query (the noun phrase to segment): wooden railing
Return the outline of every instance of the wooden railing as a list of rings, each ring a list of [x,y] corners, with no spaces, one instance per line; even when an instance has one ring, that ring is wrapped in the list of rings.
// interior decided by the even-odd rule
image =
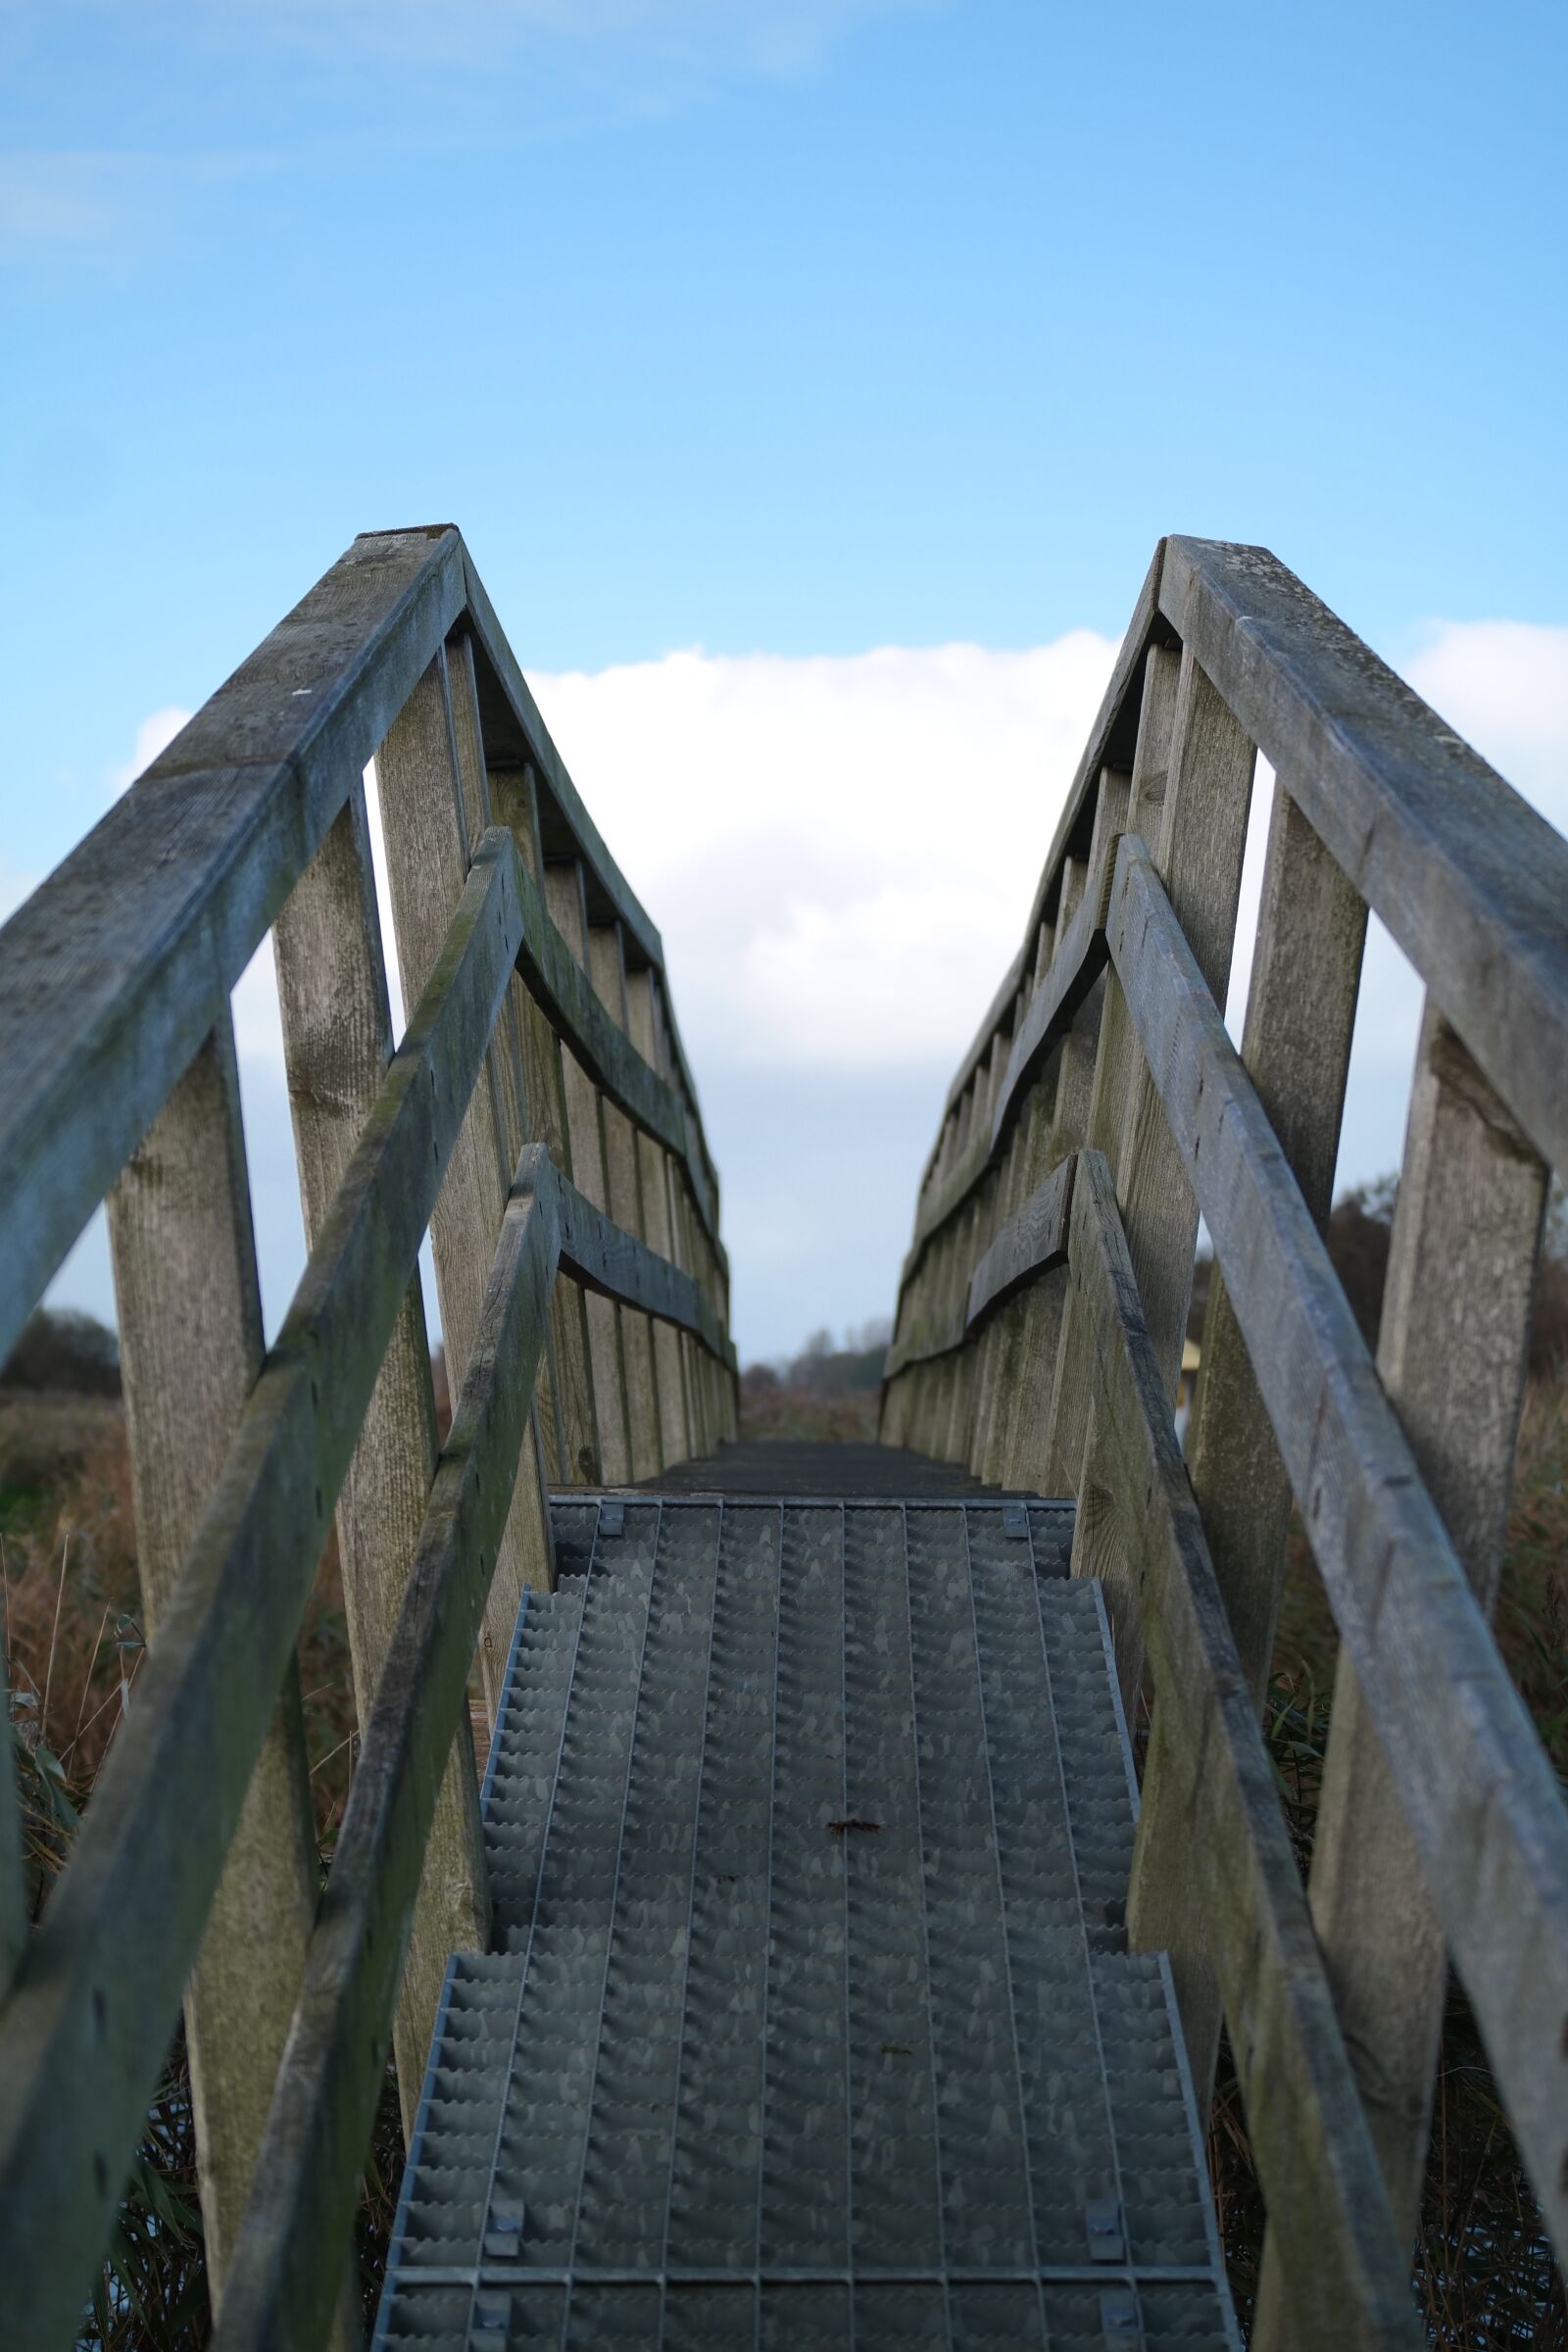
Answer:
[[[1023,945],[955,1079],[921,1187],[884,1394],[882,1432],[1011,1485],[1079,1498],[1073,1568],[1106,1580],[1124,1693],[1152,1685],[1152,1710],[1128,1927],[1135,1944],[1170,1949],[1196,2080],[1207,2104],[1221,2021],[1228,2031],[1270,2223],[1253,2339],[1259,2346],[1415,2344],[1411,2263],[1447,1961],[1461,1976],[1559,2257],[1568,2251],[1568,1825],[1560,1790],[1489,1630],[1499,1575],[1549,1165],[1568,1169],[1568,846],[1268,553],[1174,538],[1157,552],[1038,889]],[[1377,1362],[1372,1362],[1324,1249],[1368,906],[1384,920],[1427,987]],[[1337,1618],[1342,1644],[1309,1889],[1300,1887],[1259,1729],[1293,1498]],[[1242,1054],[1222,1026],[1256,751],[1277,772]],[[1215,1253],[1184,1461],[1172,1424],[1200,1214]]]
[[[466,1691],[476,1660],[492,1712],[524,1589],[553,1584],[546,1486],[638,1481],[733,1434],[734,1373],[715,1179],[668,998],[661,942],[578,801],[455,529],[362,537],[0,934],[0,1361],[99,1200],[108,1200],[149,1658],[42,1922],[27,1922],[10,1744],[0,1752],[0,2290],[8,2347],[70,2346],[184,1995],[208,2265],[220,2347],[304,2347],[355,2329],[346,2282],[359,2182],[393,2039],[407,2121],[417,2094],[448,1952],[486,1941],[487,1901]],[[310,1261],[277,1341],[264,1352],[229,993],[270,928]],[[323,1893],[311,1820],[294,1639],[335,1512],[361,1735],[358,1764]],[[373,756],[408,1026],[394,1053],[362,776]],[[430,1231],[455,1420],[439,1452],[416,1256]]]

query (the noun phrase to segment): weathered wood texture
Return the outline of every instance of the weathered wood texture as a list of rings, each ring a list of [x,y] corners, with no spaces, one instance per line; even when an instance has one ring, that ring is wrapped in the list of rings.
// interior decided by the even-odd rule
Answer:
[[[1243,1059],[1310,1213],[1320,1228],[1328,1215],[1365,927],[1364,907],[1282,786],[1275,788],[1243,1043]],[[1188,1470],[1239,1654],[1259,1709],[1267,1687],[1292,1502],[1291,1487],[1230,1299],[1223,1266],[1211,1268],[1199,1379],[1187,1434]],[[1185,1791],[1180,1772],[1168,1766],[1161,1741],[1145,1776],[1146,1897],[1152,1916],[1185,1917],[1184,1934],[1196,1949],[1211,1943],[1215,1925],[1198,1892],[1183,1843]],[[1206,1990],[1195,1963],[1183,2006],[1190,2061],[1200,2113],[1207,2112],[1220,2028],[1217,1981],[1209,1974]]]
[[[1321,1229],[1329,1216],[1366,923],[1365,907],[1283,785],[1275,787],[1241,1057],[1309,1212]],[[1230,1301],[1224,1268],[1213,1266],[1203,1326],[1200,1367],[1186,1446],[1190,1472],[1243,1661],[1260,1706],[1266,1687],[1292,1498],[1290,1486]]]
[[[1298,1502],[1343,1637],[1312,1902],[1398,2241],[1407,2238],[1424,2150],[1443,1969],[1451,1956],[1469,1988],[1515,2133],[1560,2248],[1568,2242],[1568,1817],[1487,1627],[1506,1508],[1546,1162],[1568,1164],[1568,846],[1265,551],[1173,538],[1160,546],[1043,872],[1022,945],[953,1080],[921,1182],[884,1393],[883,1438],[966,1452],[987,1479],[1078,1497],[1075,1565],[1106,1580],[1129,1692],[1148,1638],[1155,1684],[1135,1904],[1143,1934],[1173,1949],[1200,2103],[1206,2103],[1222,2006],[1258,1993],[1253,1891],[1238,1910],[1239,1817],[1217,1794],[1213,1671],[1151,1622],[1159,1525],[1190,1528],[1250,1708],[1266,1688],[1289,1512]],[[1386,921],[1429,990],[1379,1365],[1381,1386],[1323,1250],[1368,909]],[[1106,1154],[1151,1390],[1138,1408],[1105,1368],[1112,1303],[1079,1266],[1039,1275],[977,1331],[963,1311],[1044,1176],[1086,1143]],[[1280,2151],[1257,2341],[1269,2347],[1351,2339],[1371,2287],[1341,2280],[1355,2313],[1304,2323],[1312,2281],[1287,2280],[1283,2249],[1323,2189],[1321,2150],[1292,2170]],[[1255,750],[1278,775],[1241,1057],[1221,1025]],[[1200,1211],[1215,1254],[1183,1478],[1171,1422]],[[1273,2009],[1245,2065],[1276,2117],[1295,2097]],[[988,1137],[973,1115],[1004,1044]]]
[[[1107,1507],[1140,1611],[1158,1690],[1153,1733],[1163,1767],[1183,1773],[1184,1819],[1167,1807],[1160,1830],[1177,1838],[1204,1909],[1226,1923],[1215,1946],[1251,2143],[1270,2217],[1270,2233],[1300,2327],[1300,2343],[1412,2346],[1421,2340],[1409,2299],[1405,2242],[1396,2230],[1329,1992],[1256,1719],[1173,1434],[1160,1367],[1143,1310],[1107,1165],[1098,1152],[1081,1152],[1071,1196],[1072,1292],[1094,1343],[1089,1366],[1094,1421],[1111,1451]],[[1152,1880],[1169,1881],[1150,1847],[1153,1826],[1141,1818],[1128,1916],[1134,1945],[1170,1949],[1184,2019],[1195,1971],[1200,1991],[1210,1961],[1191,1936],[1198,1905],[1156,1910],[1147,1899]]]
[[[1343,1648],[1371,1709],[1450,1950],[1464,1981],[1544,2211],[1560,2246],[1568,2244],[1568,2054],[1559,2028],[1568,2011],[1568,1818],[1553,1776],[1375,1372],[1314,1224],[1141,844],[1122,843],[1109,928],[1112,952],[1169,1122],[1230,1283],[1230,1296],[1341,1632]]]
[[[466,1719],[466,1681],[506,1522],[548,1316],[556,1239],[550,1200],[535,1199],[530,1173],[547,1159],[538,1145],[527,1155],[505,1215],[450,1439],[435,1480],[340,1832],[328,1893],[310,1947],[305,1980],[227,2300],[215,2341],[221,2352],[319,2346],[343,2248],[352,2241],[360,2180],[374,2121],[411,1909],[453,1729]]]
[[[291,1654],[316,1564],[506,986],[519,931],[511,839],[497,832],[481,844],[450,932],[316,1245],[287,1319],[255,1383],[197,1528],[72,1856],[0,2017],[0,2264],[23,2343],[70,2343],[92,2262],[103,2240]]]
[[[656,1475],[662,1464],[651,1323],[647,1317],[630,1308],[621,1311],[620,1326],[632,1476],[636,1483]],[[635,1131],[623,1111],[607,1098],[601,1103],[609,1214],[626,1232],[641,1237],[644,1223]],[[591,927],[588,936],[590,978],[598,998],[617,1033],[628,1027],[622,939],[618,925]]]
[[[223,1011],[230,991],[462,604],[462,543],[454,530],[388,533],[356,544],[199,712],[82,844],[6,924],[0,962],[0,1024],[5,1084],[0,1089],[0,1198],[5,1203],[7,1249],[0,1252],[0,1360],[58,1265]]]
[[[609,1484],[630,1483],[632,1454],[618,1309],[605,1298],[591,1295],[585,1302],[602,1474]],[[605,1156],[601,1094],[578,1053],[563,1043],[563,1068],[573,1178],[586,1198],[608,1214],[609,1187]],[[546,865],[546,897],[552,925],[582,971],[582,1006],[594,1002],[586,978],[588,939],[581,866],[576,861],[569,865]],[[609,1021],[595,1002],[594,1008],[608,1029]]]
[[[280,914],[272,936],[307,1243],[315,1246],[385,1077],[392,1051],[391,1023],[363,792],[356,788]],[[406,1291],[338,1503],[336,1521],[358,1720],[367,1724],[399,1613],[436,1465],[436,1420],[421,1289],[416,1275]],[[450,1951],[483,1944],[489,1917],[470,1726],[464,1716],[441,1782],[402,1984],[396,2043],[405,2132],[410,2132]]]
[[[1447,1024],[1429,1004],[1419,1051],[1397,1202],[1378,1359],[1378,1372],[1483,1612],[1491,1617],[1501,1568],[1526,1367],[1535,1269],[1549,1173]],[[1341,1654],[1311,1876],[1313,1910],[1397,2220],[1408,2237],[1415,2230],[1446,1969],[1443,1935],[1375,1727],[1348,1654]]]
[[[377,754],[376,768],[399,958],[406,1002],[420,995],[437,956],[466,876],[469,813],[465,807],[446,653],[444,646],[399,714]],[[466,1111],[430,1229],[448,1378],[453,1395],[461,1388],[481,1310],[490,1255],[504,1211],[508,1186],[503,1056],[488,1039],[485,1060]],[[490,1594],[479,1659],[492,1728],[521,1593],[529,1585],[547,1589],[553,1580],[544,1505],[536,1478],[518,1482]],[[509,836],[509,887],[520,896],[522,872]]]
[[[563,1280],[552,1289],[550,1353],[556,1412],[556,1457],[551,1473],[560,1483],[592,1482],[599,1477],[599,1446],[591,1373],[585,1300],[578,1287]],[[571,1164],[560,1033],[533,990],[521,986],[518,1008],[528,1133],[546,1144],[555,1164],[569,1175]],[[538,799],[532,767],[491,773],[492,792],[497,817],[512,829],[524,880],[522,895],[525,938],[532,922],[542,935],[547,922],[541,891],[543,857],[538,820]],[[527,966],[527,949],[519,961],[519,978]]]
[[[0,1785],[0,2256],[10,2331],[28,2350],[69,2345],[186,1984],[209,2254],[222,2283],[315,1912],[318,1883],[292,1644],[334,1511],[365,1746],[311,1958],[271,2133],[281,2149],[307,2110],[305,2184],[260,2180],[246,2243],[294,2198],[286,2274],[310,2267],[311,2340],[334,2331],[353,2192],[391,2032],[414,2090],[448,1947],[484,1939],[485,1901],[464,1688],[487,1592],[493,1690],[523,1588],[548,1577],[540,1453],[577,1477],[600,1472],[582,1312],[586,1292],[676,1337],[670,1428],[692,1438],[687,1362],[704,1366],[717,1434],[734,1378],[715,1180],[663,990],[660,938],[607,856],[544,730],[453,529],[360,540],[2,934],[0,1352],[109,1186],[150,1652],[74,1852],[38,1929],[24,1922],[14,1788]],[[272,924],[310,1262],[278,1340],[263,1361],[227,997]],[[558,1023],[568,1024],[631,1140],[631,1233],[599,1216],[544,1156],[569,1134]],[[545,850],[573,859],[580,912],[627,943],[619,1016],[607,1015],[544,913]],[[375,754],[409,1028],[393,1057],[360,774]],[[459,1425],[438,1466],[416,1253],[432,1226]],[[220,2323],[243,2335],[284,2273],[268,2253]],[[575,1320],[548,1304],[561,1225],[572,1226]],[[629,1003],[654,1006],[657,1054],[636,1054],[623,1034]],[[524,802],[492,830],[492,772],[525,780]],[[524,1139],[545,1203],[522,1213],[511,1184]],[[310,2075],[322,2020],[345,2040]],[[506,1303],[486,1281],[513,1250]],[[662,1177],[662,1222],[646,1207],[649,1172]]]
[[[263,1332],[232,1031],[225,1015],[202,1048],[122,1171],[109,1204],[145,1637],[153,1666],[183,1560],[235,1433],[263,1358]],[[289,1650],[280,1663],[281,1683],[212,1904],[184,2004],[210,2288],[220,2302],[300,1980],[317,1893],[317,1857],[298,1670]]]
[[[1385,922],[1490,1080],[1548,1163],[1568,1165],[1568,1090],[1563,1083],[1564,1039],[1568,1037],[1568,941],[1562,910],[1568,880],[1568,844],[1405,684],[1266,550],[1174,538],[1166,544],[1158,604],[1367,904]]]

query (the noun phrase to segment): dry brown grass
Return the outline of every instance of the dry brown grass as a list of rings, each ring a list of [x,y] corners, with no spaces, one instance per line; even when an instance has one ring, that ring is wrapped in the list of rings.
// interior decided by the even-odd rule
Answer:
[[[774,1380],[762,1382],[749,1372],[741,1382],[738,1435],[742,1442],[872,1443],[876,1441],[880,1391],[860,1390],[828,1396]]]
[[[106,1754],[133,1693],[144,1647],[128,1456],[119,1401],[0,1390],[0,1542],[7,1680],[16,1734],[30,1908],[37,1917],[65,1861]],[[152,2107],[80,2344],[110,2352],[191,2352],[207,2339],[209,2321],[183,2034],[178,2032]],[[335,1537],[320,1563],[302,1628],[299,1656],[318,1836],[324,1856],[334,1840],[352,1776],[356,1721]],[[373,2308],[403,2162],[394,2082],[389,2078],[361,2209],[361,2249],[368,2320]]]

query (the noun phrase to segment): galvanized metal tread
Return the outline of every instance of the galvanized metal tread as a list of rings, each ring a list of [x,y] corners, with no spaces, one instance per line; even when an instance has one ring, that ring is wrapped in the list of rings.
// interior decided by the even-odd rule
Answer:
[[[777,2347],[779,2352],[1000,2346],[1128,2352],[1236,2343],[1163,1962],[1126,1951],[1122,1921],[1136,1804],[1096,1586],[1067,1578],[1069,1509],[996,1500],[727,1499],[635,1494],[554,1503],[560,1590],[524,1606],[484,1791],[497,1948],[452,1963],[399,2214],[376,2338],[379,2347]]]

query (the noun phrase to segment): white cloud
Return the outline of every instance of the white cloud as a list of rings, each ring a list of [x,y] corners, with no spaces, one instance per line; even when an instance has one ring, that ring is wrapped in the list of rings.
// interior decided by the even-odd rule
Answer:
[[[177,706],[164,706],[142,720],[137,728],[130,757],[111,772],[107,801],[118,799],[162,753],[189,721],[193,713]]]
[[[1041,649],[1000,653],[969,645],[876,651],[847,658],[710,657],[695,650],[601,672],[534,676],[531,682],[560,749],[605,838],[664,936],[679,1018],[694,1057],[800,1066],[939,1065],[957,1059],[1020,939],[1037,874],[1115,654],[1109,640],[1080,630]]]
[[[1048,646],[1010,654],[962,645],[834,658],[710,657],[694,650],[600,672],[534,675],[530,683],[597,824],[665,938],[676,1004],[721,1171],[742,1352],[779,1353],[823,1321],[836,1328],[889,1307],[919,1167],[950,1073],[1018,944],[1037,876],[1114,655],[1109,640],[1077,631]],[[1498,623],[1444,623],[1427,632],[1404,669],[1419,691],[1558,826],[1568,823],[1568,631]],[[233,998],[264,1286],[274,1328],[303,1258],[270,944],[264,943]],[[1340,1182],[1357,1182],[1397,1164],[1420,985],[1380,926],[1372,926],[1348,1097]],[[109,780],[117,793],[167,744],[187,714],[167,707],[141,723],[132,756]],[[1262,847],[1259,829],[1250,858],[1231,1010],[1238,1032]],[[67,1273],[70,1295],[107,1311],[107,1258],[99,1241]]]
[[[1434,623],[1425,644],[1403,666],[1408,681],[1555,826],[1568,830],[1568,628],[1504,621]]]

